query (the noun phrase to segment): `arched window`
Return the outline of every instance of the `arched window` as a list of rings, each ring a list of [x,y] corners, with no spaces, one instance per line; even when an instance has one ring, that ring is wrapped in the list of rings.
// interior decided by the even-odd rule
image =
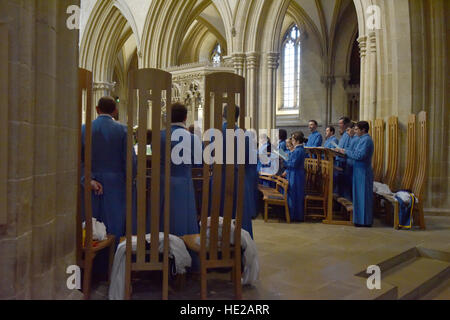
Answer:
[[[222,59],[222,49],[219,43],[216,43],[212,52],[212,60],[213,64],[220,64],[220,63]]]
[[[297,26],[293,25],[286,33],[283,39],[282,56],[282,86],[283,94],[282,109],[299,109],[300,99],[300,32]]]

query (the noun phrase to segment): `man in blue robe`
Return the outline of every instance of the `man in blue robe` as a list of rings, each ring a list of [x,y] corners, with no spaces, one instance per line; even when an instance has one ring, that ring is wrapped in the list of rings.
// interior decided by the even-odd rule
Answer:
[[[311,133],[308,138],[308,140],[306,144],[306,147],[321,147],[322,145],[322,138],[321,134],[317,131],[318,124],[316,120],[310,120],[309,123],[309,129]]]
[[[91,186],[94,191],[92,195],[92,216],[105,224],[107,233],[115,235],[117,245],[119,240],[125,233],[126,211],[126,174],[127,140],[127,127],[114,120],[112,115],[116,112],[116,103],[113,97],[104,97],[100,99],[96,108],[98,114],[98,118],[92,122],[92,149]],[[85,129],[85,125],[82,126],[82,164],[82,185],[84,188],[84,177]],[[133,149],[133,179],[136,175],[136,155],[132,146],[128,146]],[[83,215],[84,217],[84,205],[82,205]]]
[[[179,156],[179,161],[171,157],[170,202],[170,233],[178,236],[182,236],[188,234],[195,234],[199,233],[199,229],[195,199],[195,191],[192,176],[192,164],[193,160],[198,160],[195,162],[201,162],[202,150],[200,139],[189,132],[186,127],[187,109],[183,104],[176,103],[171,106],[172,111],[171,122],[171,149],[173,150],[177,145],[187,143],[188,148],[181,149],[176,155]],[[166,130],[161,130],[161,145],[161,209],[161,216],[164,211],[165,152]],[[163,225],[163,219],[161,219],[161,229]],[[191,154],[183,154],[187,152]]]
[[[286,170],[282,177],[286,177],[288,181],[288,195],[287,193],[288,201],[289,213],[292,221],[304,221],[304,191],[305,179],[304,162],[306,154],[303,145],[305,140],[302,132],[299,131],[292,134],[291,140],[294,148],[289,154],[288,158],[285,162]]]
[[[237,206],[238,168],[238,156],[241,152],[245,153],[245,161],[244,194],[244,203],[242,217],[242,229],[246,230],[253,239],[252,224],[252,217],[256,215],[256,191],[257,185],[255,181],[256,164],[250,164],[250,158],[256,158],[254,154],[250,157],[250,153],[256,153],[256,147],[251,148],[250,135],[246,133],[245,140],[245,150],[240,150],[238,147],[237,137],[234,138],[234,181],[233,204],[233,218],[235,218]],[[223,116],[224,122],[222,126],[223,142],[223,155],[224,163],[226,163],[226,149],[227,143],[226,138],[228,105],[225,105],[223,112]],[[223,165],[222,170],[222,179],[221,188],[222,192],[220,214],[223,215],[224,207],[224,203],[226,175],[226,165]],[[240,110],[237,105],[235,108],[235,121],[238,121]],[[235,131],[241,129],[235,124],[234,129]]]
[[[342,197],[344,196],[344,175],[343,171],[345,167],[346,163],[346,158],[337,156],[335,160],[335,166],[341,170],[334,170],[334,181],[333,192],[337,194]],[[341,138],[339,142],[338,147],[342,149],[348,149],[350,142],[350,136],[346,133],[347,128],[351,125],[351,120],[347,117],[341,117],[339,120],[339,131]]]
[[[372,158],[374,150],[374,145],[372,139],[368,133],[369,129],[369,124],[365,121],[361,121],[356,124],[355,131],[356,134],[359,138],[354,150],[339,149],[339,151],[347,155],[348,158],[354,160],[353,167],[353,209],[354,207],[353,220],[356,227],[370,227],[373,223],[373,181]]]
[[[343,176],[344,181],[343,190],[344,190],[343,197],[351,201],[353,200],[353,168],[354,160],[350,158],[346,159],[344,171]],[[355,133],[355,125],[353,121],[346,131],[350,138],[350,142],[347,150],[354,151],[358,142],[359,142],[359,137]]]
[[[335,128],[332,126],[328,126],[326,129],[326,140],[323,147],[333,149],[338,145],[339,141],[336,137],[335,134]]]

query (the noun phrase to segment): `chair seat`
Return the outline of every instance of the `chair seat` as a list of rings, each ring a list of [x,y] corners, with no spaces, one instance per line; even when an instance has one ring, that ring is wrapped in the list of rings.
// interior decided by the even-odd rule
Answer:
[[[353,211],[353,203],[347,199],[340,197],[342,198],[338,198],[337,201],[339,203],[343,206],[344,206],[347,211]]]
[[[185,235],[181,237],[185,244],[188,249],[196,252],[200,252],[200,242],[196,239],[200,239],[200,234],[188,234],[190,235]],[[231,252],[232,251],[234,251],[234,247],[232,244],[230,247]],[[220,249],[222,248],[218,247],[218,251],[220,252],[221,251]]]
[[[108,234],[106,239],[101,241],[93,241],[93,251],[96,252],[108,247],[113,244],[115,240],[115,236],[113,235]],[[84,245],[83,248],[84,252],[86,249],[86,248]]]

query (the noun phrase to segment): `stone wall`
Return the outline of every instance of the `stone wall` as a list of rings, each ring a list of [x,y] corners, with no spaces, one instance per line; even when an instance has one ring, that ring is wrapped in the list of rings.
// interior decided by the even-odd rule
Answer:
[[[68,291],[66,284],[66,267],[75,263],[75,238],[77,141],[77,107],[78,31],[66,28],[67,15],[66,10],[69,5],[80,4],[75,0],[1,0],[0,5],[0,23],[6,24],[8,31],[8,70],[0,75],[8,78],[8,127],[2,129],[7,136],[8,147],[7,178],[7,194],[0,194],[3,199],[7,198],[7,224],[0,226],[0,299],[60,299],[77,296],[77,291]]]

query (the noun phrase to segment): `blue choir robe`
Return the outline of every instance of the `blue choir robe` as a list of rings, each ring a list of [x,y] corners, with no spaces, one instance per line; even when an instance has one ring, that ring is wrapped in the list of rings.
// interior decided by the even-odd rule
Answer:
[[[286,140],[282,140],[284,141],[280,141],[278,148],[286,153],[290,152],[289,151],[289,149],[288,149],[286,144]]]
[[[308,141],[306,145],[306,147],[321,147],[322,145],[322,136],[318,131],[314,131],[316,132],[311,133],[309,137],[308,136]]]
[[[332,149],[336,148],[333,143],[336,143],[334,144],[338,145],[339,141],[334,135],[326,139],[325,144],[324,142],[324,147],[327,148]]]
[[[285,162],[288,184],[289,182],[287,198],[288,196],[288,204],[290,216],[293,221],[304,221],[304,187],[305,181],[304,162],[306,154],[303,146],[298,146],[289,154],[289,158]]]
[[[351,201],[353,200],[353,166],[354,160],[350,158],[348,158],[345,163],[344,171],[343,176],[344,183],[343,186],[343,197]],[[356,146],[359,141],[359,137],[356,135],[352,136],[354,137],[350,137],[350,142],[347,150],[355,150]]]
[[[334,170],[334,181],[333,192],[337,194],[342,197],[344,196],[344,186],[345,182],[344,179],[344,175],[342,171]],[[338,145],[340,149],[348,149],[350,142],[350,136],[345,131],[341,138]],[[337,156],[335,160],[335,166],[344,169],[345,167],[346,162],[346,158]]]
[[[183,163],[175,165],[171,160],[170,198],[170,233],[177,236],[182,236],[188,234],[195,234],[199,233],[199,227],[197,219],[197,213],[195,199],[195,191],[192,176],[192,163],[190,159],[190,164]],[[161,202],[161,215],[160,226],[162,231],[163,225],[164,201],[164,191],[165,177],[164,173],[165,165],[165,150],[166,130],[161,130],[161,181],[160,186]],[[176,130],[183,130],[183,137],[180,137],[179,141],[172,141],[171,146],[172,150],[182,139],[191,139],[191,154],[188,158],[192,159],[192,155],[195,151],[195,137],[191,133],[181,126],[175,125],[171,125],[171,134]]]
[[[373,222],[373,181],[372,158],[374,150],[374,146],[372,138],[367,133],[359,138],[354,150],[346,150],[347,157],[354,160],[353,165],[353,205],[354,211],[353,220],[354,224],[367,226],[371,226]]]
[[[112,116],[106,115],[100,115],[97,119],[92,122],[92,159],[91,176],[92,180],[98,181],[103,187],[103,195],[96,195],[92,191],[92,216],[105,224],[107,233],[115,235],[117,245],[120,238],[125,235],[126,217],[126,175],[127,141],[127,127],[113,120]],[[82,171],[81,181],[82,185],[82,212],[84,220],[84,173],[85,133],[85,127],[83,124],[82,131],[82,161],[81,165]],[[133,179],[136,175],[136,155],[132,146],[129,147],[133,149]],[[135,215],[135,205],[133,202],[133,211]]]

